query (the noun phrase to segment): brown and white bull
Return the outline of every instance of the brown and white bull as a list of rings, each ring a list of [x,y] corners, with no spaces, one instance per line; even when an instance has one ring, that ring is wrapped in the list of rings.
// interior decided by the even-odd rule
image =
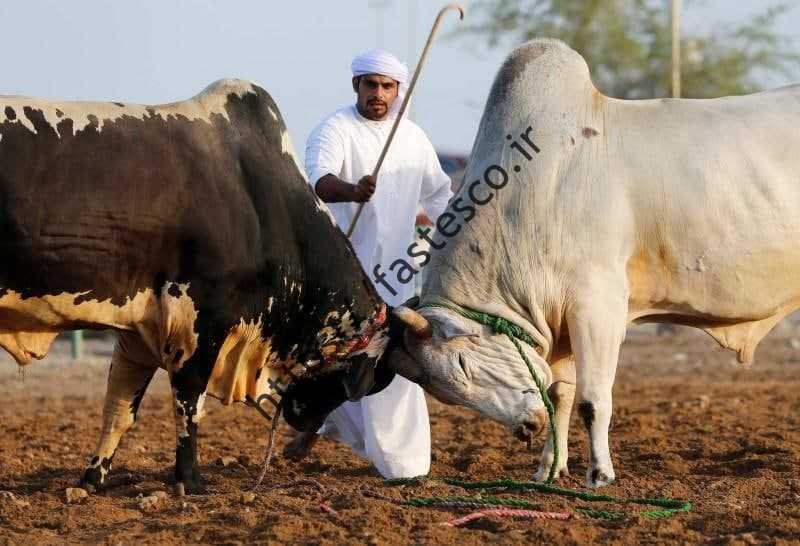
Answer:
[[[424,306],[433,302],[472,308],[518,323],[536,342],[542,352],[523,346],[556,402],[556,420],[561,431],[557,471],[566,473],[568,420],[577,386],[578,408],[590,436],[590,462],[586,475],[589,487],[611,484],[615,477],[607,441],[612,412],[612,391],[619,350],[630,323],[673,322],[701,328],[748,364],[756,347],[775,324],[800,305],[800,85],[746,96],[701,100],[618,100],[601,95],[591,82],[587,64],[580,55],[558,40],[533,40],[513,51],[497,73],[481,122],[462,188],[439,221],[439,232],[419,310],[397,309],[409,326],[405,336],[411,359],[392,356],[394,367],[444,401],[465,405],[514,428],[521,436],[541,429],[546,421],[543,404],[523,362],[508,339],[448,309]],[[548,440],[537,477],[546,476],[554,454]]]

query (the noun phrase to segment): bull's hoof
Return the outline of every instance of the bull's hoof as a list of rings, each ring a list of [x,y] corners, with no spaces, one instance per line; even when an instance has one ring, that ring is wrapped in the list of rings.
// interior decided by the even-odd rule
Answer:
[[[204,481],[189,483],[181,481],[175,483],[174,493],[177,497],[182,497],[188,494],[200,495],[207,493],[208,489]]]
[[[587,471],[586,483],[588,488],[597,488],[609,485],[615,481],[615,476],[612,469],[606,470],[605,471],[599,467],[590,467]]]
[[[86,490],[90,494],[100,494],[112,489],[127,486],[141,481],[141,478],[133,474],[127,473],[112,477],[98,477],[98,473],[92,472],[97,469],[89,468],[78,482],[76,486]]]
[[[283,451],[283,457],[295,461],[299,461],[309,455],[320,436],[314,432],[300,432],[293,440],[286,445]]]
[[[546,464],[540,464],[538,469],[533,476],[533,480],[539,482],[545,482],[549,476],[550,468],[550,463]],[[569,472],[566,463],[557,467],[553,477],[554,479],[558,479],[560,477],[569,476]]]
[[[82,477],[77,483],[77,487],[84,489],[90,494],[101,492],[104,488],[103,479],[103,475],[98,467],[88,467],[85,471]]]
[[[91,462],[86,468],[82,477],[78,482],[78,486],[90,493],[95,493],[100,492],[108,486],[106,478],[111,470],[113,454],[112,457],[105,457],[101,459],[99,456],[93,456]]]
[[[76,483],[76,487],[83,489],[90,494],[94,494],[102,491],[102,487],[97,486],[89,481],[82,478]]]
[[[176,475],[175,494],[178,496],[183,496],[187,494],[205,494],[207,491],[207,484],[200,474],[198,469],[195,466],[190,472],[186,472],[179,476]]]

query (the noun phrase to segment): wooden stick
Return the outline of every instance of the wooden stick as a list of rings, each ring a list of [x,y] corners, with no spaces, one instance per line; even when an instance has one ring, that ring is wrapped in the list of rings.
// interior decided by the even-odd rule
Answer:
[[[448,11],[454,9],[458,9],[460,16],[460,20],[463,20],[465,11],[463,7],[459,4],[454,3],[446,6],[440,10],[435,20],[415,70],[408,89],[387,139],[372,174],[377,183],[377,177],[389,147],[393,139],[417,81],[419,74],[443,15]],[[357,222],[363,210],[365,203],[360,203],[349,227],[346,236],[351,237]]]

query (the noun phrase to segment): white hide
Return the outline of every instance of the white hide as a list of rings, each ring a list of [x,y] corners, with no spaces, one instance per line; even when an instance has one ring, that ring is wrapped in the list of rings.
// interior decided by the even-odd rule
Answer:
[[[484,199],[493,194],[455,238],[436,238],[447,246],[433,255],[422,303],[441,301],[489,312],[516,322],[542,343],[546,364],[575,357],[578,401],[591,404],[591,463],[587,476],[590,485],[603,485],[615,479],[606,439],[611,413],[611,391],[618,353],[627,325],[660,318],[701,327],[724,346],[736,350],[742,363],[751,361],[756,346],[776,322],[799,307],[800,233],[800,85],[751,95],[707,100],[666,99],[629,101],[605,97],[593,87],[585,60],[564,44],[553,40],[534,40],[513,51],[501,68],[489,97],[459,196],[468,203],[470,182],[481,179],[488,166],[500,165],[510,177],[502,189],[490,189],[483,180],[472,192]],[[524,365],[517,356],[506,359],[488,358],[473,367],[467,385],[442,383],[433,387],[455,389],[451,396],[470,396],[471,406],[510,425],[515,421],[515,385],[504,386],[500,376],[519,376]],[[431,382],[450,372],[459,340],[435,339],[415,352]],[[510,146],[530,127],[529,138],[541,150],[529,161]],[[562,467],[566,468],[566,434],[563,430]],[[487,330],[484,345],[493,344]]]

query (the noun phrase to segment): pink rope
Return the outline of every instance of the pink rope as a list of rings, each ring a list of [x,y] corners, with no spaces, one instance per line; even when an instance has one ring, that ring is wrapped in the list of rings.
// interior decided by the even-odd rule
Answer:
[[[338,512],[327,504],[325,503],[320,503],[319,507],[322,512],[333,515],[337,515],[339,513]]]
[[[513,509],[493,509],[483,510],[471,513],[463,517],[443,522],[440,525],[452,527],[458,527],[475,520],[485,517],[515,517],[529,519],[542,519],[565,520],[570,518],[572,514],[565,512],[545,512],[529,510]]]

